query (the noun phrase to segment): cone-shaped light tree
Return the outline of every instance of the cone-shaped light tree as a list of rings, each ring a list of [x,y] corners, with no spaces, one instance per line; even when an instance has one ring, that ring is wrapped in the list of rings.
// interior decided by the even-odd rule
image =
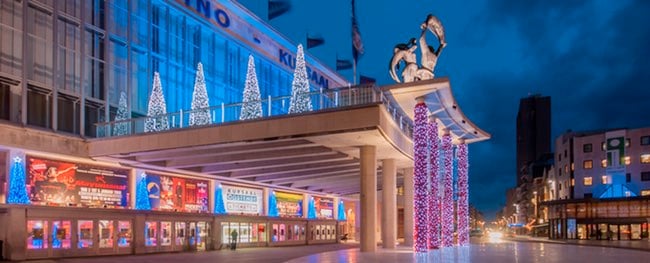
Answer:
[[[151,210],[151,206],[149,198],[149,193],[147,187],[147,177],[146,173],[143,172],[138,179],[139,179],[136,190],[136,209],[139,210]]]
[[[243,102],[240,116],[240,120],[245,120],[258,118],[262,117],[262,113],[261,96],[258,82],[255,69],[255,65],[253,56],[249,54],[248,66],[245,84],[245,87],[243,93]]]
[[[197,70],[195,79],[193,95],[191,107],[192,111],[189,115],[189,126],[200,125],[206,125],[211,123],[211,116],[209,108],[209,100],[207,92],[202,63],[199,62],[197,66]]]
[[[308,204],[308,219],[316,219],[317,217],[316,213],[315,200],[313,197],[310,197]]]
[[[221,184],[219,184],[215,192],[215,196],[214,213],[217,214],[226,214],[227,212],[225,208],[225,206],[223,198],[223,190]]]
[[[274,191],[270,191],[269,195],[268,214],[269,217],[277,217],[279,216],[279,212],[278,212],[276,195]]]
[[[344,205],[343,201],[340,201],[338,205],[338,211],[337,220],[342,221],[346,220],[346,214]]]
[[[126,135],[130,133],[130,128],[129,130],[130,123],[123,120],[129,120],[130,113],[127,104],[127,99],[126,94],[123,90],[120,94],[120,97],[118,106],[118,110],[114,120],[115,122],[113,128],[113,136],[117,136]],[[125,121],[121,123],[120,121]]]
[[[165,99],[163,93],[160,77],[158,72],[154,73],[153,87],[152,92],[149,99],[148,106],[147,118],[145,122],[145,132],[152,132],[168,130],[169,128],[168,120],[166,114],[167,114],[166,105]]]
[[[24,164],[20,157],[16,156],[13,160],[13,163],[11,167],[11,176],[9,181],[7,201],[8,204],[31,204],[27,193],[26,182],[26,176]]]
[[[292,92],[289,109],[289,114],[294,113],[298,113],[310,111],[312,110],[311,100],[309,96],[309,79],[307,73],[304,55],[303,48],[301,44],[299,44],[297,50],[296,65],[294,73],[294,78],[292,82]]]

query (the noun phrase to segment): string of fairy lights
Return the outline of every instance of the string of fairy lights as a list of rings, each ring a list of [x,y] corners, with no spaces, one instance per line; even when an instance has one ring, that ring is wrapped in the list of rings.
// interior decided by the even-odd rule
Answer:
[[[414,120],[415,124],[413,137],[415,154],[414,159],[415,164],[414,171],[414,234],[414,251],[417,253],[427,252],[429,247],[428,242],[429,238],[428,223],[428,191],[427,187],[428,177],[428,153],[427,130],[427,121],[428,109],[424,103],[418,103],[415,107],[415,112]]]
[[[429,142],[429,185],[430,191],[428,196],[429,210],[428,208],[429,224],[429,249],[436,249],[440,247],[440,212],[439,189],[439,147],[438,128],[436,120],[431,118],[428,125],[427,134]]]
[[[453,246],[453,236],[454,228],[453,213],[454,209],[453,196],[453,162],[452,160],[453,152],[450,134],[446,131],[442,138],[443,162],[444,171],[442,180],[443,186],[443,194],[441,208],[441,247],[449,247]]]
[[[469,245],[469,215],[468,206],[469,208],[468,199],[468,149],[467,144],[461,142],[458,146],[458,153],[457,151],[458,159],[458,205],[457,209],[458,213],[457,217],[458,223],[458,244],[461,246]]]

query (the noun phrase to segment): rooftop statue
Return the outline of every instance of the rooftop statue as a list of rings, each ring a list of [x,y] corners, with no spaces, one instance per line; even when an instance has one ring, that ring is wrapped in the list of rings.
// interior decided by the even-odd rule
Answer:
[[[398,83],[405,82],[411,82],[419,80],[434,79],[434,72],[437,60],[443,49],[446,45],[444,29],[439,19],[433,15],[429,14],[424,22],[420,26],[421,31],[419,41],[421,53],[421,65],[418,66],[415,51],[417,48],[415,38],[411,38],[407,43],[402,43],[395,46],[394,53],[389,66],[390,77]],[[437,50],[427,44],[426,37],[427,29],[433,33],[437,37],[439,44]],[[405,66],[401,73],[402,77],[401,79],[396,75],[402,61],[404,61]]]

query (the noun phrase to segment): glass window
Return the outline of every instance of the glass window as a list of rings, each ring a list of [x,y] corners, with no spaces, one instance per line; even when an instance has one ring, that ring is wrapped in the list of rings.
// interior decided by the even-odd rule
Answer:
[[[48,221],[44,220],[27,220],[27,249],[43,249],[47,248],[48,242]]]
[[[34,125],[46,128],[51,128],[51,115],[50,115],[52,107],[51,92],[31,85],[28,87],[27,100],[28,107],[27,118],[27,123],[30,125]]]
[[[150,221],[146,221],[145,224],[145,246],[156,246],[157,244],[157,232],[158,226],[157,222]]]
[[[601,178],[602,180],[602,184],[608,184],[609,182],[609,176],[605,175],[604,174]]]
[[[78,237],[78,248],[89,248],[93,247],[93,221],[91,220],[79,220],[77,221],[78,231],[77,233]]]
[[[631,158],[630,156],[626,156],[625,155],[624,160],[625,165],[630,165],[631,163]]]
[[[641,190],[641,196],[650,196],[650,189],[645,189],[647,190]]]
[[[280,224],[279,227],[279,241],[285,241],[286,239],[285,232],[286,234],[286,225],[284,224]]]
[[[583,163],[583,168],[586,169],[592,169],[593,167],[593,161],[591,160],[585,160]]]
[[[627,183],[631,182],[631,174],[630,173],[626,173],[626,181]]]
[[[649,164],[650,162],[650,154],[642,154],[640,157],[640,162],[643,164]]]
[[[99,247],[102,248],[112,248],[114,243],[114,236],[113,232],[114,228],[113,223],[115,221],[109,220],[99,220],[98,225],[99,237],[100,235],[99,243]]]
[[[641,172],[641,181],[650,181],[650,172]]]
[[[129,221],[118,221],[118,227],[119,231],[118,236],[118,247],[130,247],[131,245],[132,232],[131,229],[131,222]]]
[[[171,229],[172,223],[170,222],[163,222],[165,221],[161,222],[161,246],[170,246],[172,242],[171,241]]]
[[[592,152],[593,148],[592,150],[592,144],[590,143],[588,144],[583,144],[583,152],[586,153]]]
[[[640,144],[643,145],[650,145],[650,136],[642,136],[640,139]]]
[[[177,246],[181,246],[185,245],[186,235],[186,223],[184,222],[176,222],[175,225],[175,245]],[[222,223],[222,227],[223,225],[225,223]]]
[[[607,159],[602,159],[601,162],[601,167],[606,168],[608,165]]]
[[[71,96],[66,96],[62,94],[59,94],[57,106],[57,116],[58,130],[76,134],[80,133],[79,132],[80,106],[79,99]]]
[[[52,221],[52,248],[60,248],[67,249],[71,248],[71,221],[68,220],[64,221]]]
[[[586,186],[591,186],[593,182],[592,181],[592,177],[584,177],[583,180],[583,184]]]
[[[247,243],[251,242],[251,224],[247,223],[241,223],[240,225],[240,229],[238,234],[239,239],[239,243]]]
[[[266,234],[266,224],[264,223],[261,223],[257,224],[257,238],[258,236],[257,242],[265,242],[267,241]]]

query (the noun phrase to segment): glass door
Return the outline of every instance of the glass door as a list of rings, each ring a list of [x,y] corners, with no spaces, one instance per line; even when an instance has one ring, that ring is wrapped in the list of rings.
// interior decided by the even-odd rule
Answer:
[[[131,251],[132,237],[132,226],[131,221],[117,221],[117,243],[118,251],[121,253],[130,253]]]
[[[49,225],[47,220],[27,220],[27,233],[26,246],[27,250],[26,254],[27,258],[43,258],[49,256],[49,229]]]
[[[185,250],[188,242],[187,241],[187,232],[186,225],[188,225],[184,222],[175,222],[175,227],[174,232],[175,230],[174,240],[175,238],[174,245],[174,250],[176,251],[180,251]]]
[[[114,220],[98,220],[98,226],[99,246],[100,254],[111,254],[115,252],[115,246],[114,241],[115,243],[114,230]]]
[[[199,251],[206,251],[208,246],[208,237],[209,225],[205,222],[198,222],[196,226],[196,250]]]
[[[51,228],[52,230],[50,235],[51,239],[51,251],[50,256],[56,257],[60,257],[64,255],[65,251],[71,249],[72,245],[72,228],[70,220],[56,220],[52,222]]]
[[[191,222],[187,225],[189,225],[188,233],[189,237],[188,236],[189,242],[189,250],[192,251],[196,251],[197,247],[197,243],[196,245],[197,239],[196,226],[196,222]]]

